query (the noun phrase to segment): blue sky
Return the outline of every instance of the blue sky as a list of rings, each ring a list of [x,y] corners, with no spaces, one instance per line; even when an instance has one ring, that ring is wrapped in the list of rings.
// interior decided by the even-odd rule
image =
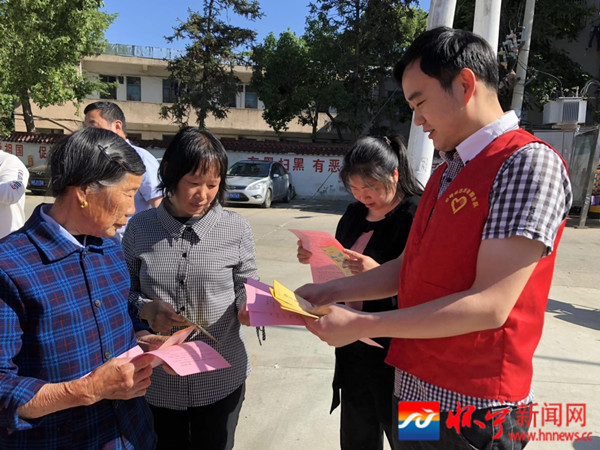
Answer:
[[[106,31],[105,35],[109,43],[184,49],[184,41],[175,41],[171,43],[167,43],[164,37],[172,34],[172,28],[178,24],[178,20],[185,21],[188,16],[188,8],[197,11],[201,10],[203,3],[199,0],[194,1],[188,0],[105,0],[103,10],[110,13],[118,13],[119,15]],[[259,0],[264,17],[258,21],[249,22],[232,15],[232,22],[253,29],[258,32],[257,41],[261,43],[270,31],[278,35],[288,28],[299,35],[303,34],[306,17],[310,0]],[[429,6],[429,0],[419,2],[421,7],[428,10]]]

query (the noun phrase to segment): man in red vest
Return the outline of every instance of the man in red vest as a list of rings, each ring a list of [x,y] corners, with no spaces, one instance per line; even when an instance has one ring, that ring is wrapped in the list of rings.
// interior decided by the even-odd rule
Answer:
[[[318,285],[305,285],[296,292],[321,307],[319,320],[307,319],[307,328],[332,346],[343,346],[364,337],[394,337],[386,361],[396,367],[394,394],[402,411],[419,406],[408,402],[436,402],[440,407],[439,438],[420,434],[425,428],[425,412],[411,435],[403,435],[405,426],[415,424],[399,413],[399,449],[522,448],[527,442],[512,433],[527,431],[528,423],[519,419],[519,408],[526,408],[534,399],[531,388],[533,354],[540,339],[557,246],[573,198],[564,161],[553,149],[519,127],[515,112],[504,113],[497,97],[498,76],[496,56],[486,41],[473,33],[441,27],[425,32],[414,41],[393,72],[400,83],[417,125],[421,125],[445,161],[429,180],[419,206],[404,253],[399,258],[363,274]],[[398,293],[399,310],[368,314],[331,302],[383,298]]]

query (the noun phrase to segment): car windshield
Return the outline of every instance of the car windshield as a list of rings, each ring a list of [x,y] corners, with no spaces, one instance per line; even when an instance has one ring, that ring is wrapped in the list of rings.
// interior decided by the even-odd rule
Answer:
[[[260,177],[267,177],[269,174],[269,164],[238,162],[231,167],[228,171],[228,175],[233,176]]]

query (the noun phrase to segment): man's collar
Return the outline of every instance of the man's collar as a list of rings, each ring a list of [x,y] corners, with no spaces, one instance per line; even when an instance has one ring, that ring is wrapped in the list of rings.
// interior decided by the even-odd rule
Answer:
[[[452,151],[444,152],[440,152],[440,156],[442,160],[448,164],[452,163],[453,161],[460,160],[464,166],[464,162],[461,157],[459,153],[455,150],[450,150]]]
[[[463,141],[455,148],[464,164],[470,161],[494,140],[505,133],[519,128],[519,120],[514,111],[509,111],[496,120],[481,128]]]

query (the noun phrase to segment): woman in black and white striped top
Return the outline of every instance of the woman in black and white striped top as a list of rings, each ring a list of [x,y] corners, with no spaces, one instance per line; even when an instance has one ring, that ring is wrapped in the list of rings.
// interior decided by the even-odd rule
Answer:
[[[189,127],[180,131],[166,150],[159,168],[164,200],[158,208],[141,212],[130,219],[122,244],[131,276],[131,301],[138,305],[141,317],[157,332],[170,333],[189,322],[198,323],[217,339],[218,344],[201,334],[196,334],[195,339],[202,339],[212,346],[232,365],[228,368],[182,377],[169,375],[160,367],[155,369],[146,397],[153,410],[159,448],[178,448],[229,449],[233,447],[235,429],[244,396],[245,381],[251,369],[237,313],[245,301],[244,283],[249,277],[257,278],[254,239],[248,222],[240,215],[222,208],[225,192],[227,156],[222,144],[209,132]]]

